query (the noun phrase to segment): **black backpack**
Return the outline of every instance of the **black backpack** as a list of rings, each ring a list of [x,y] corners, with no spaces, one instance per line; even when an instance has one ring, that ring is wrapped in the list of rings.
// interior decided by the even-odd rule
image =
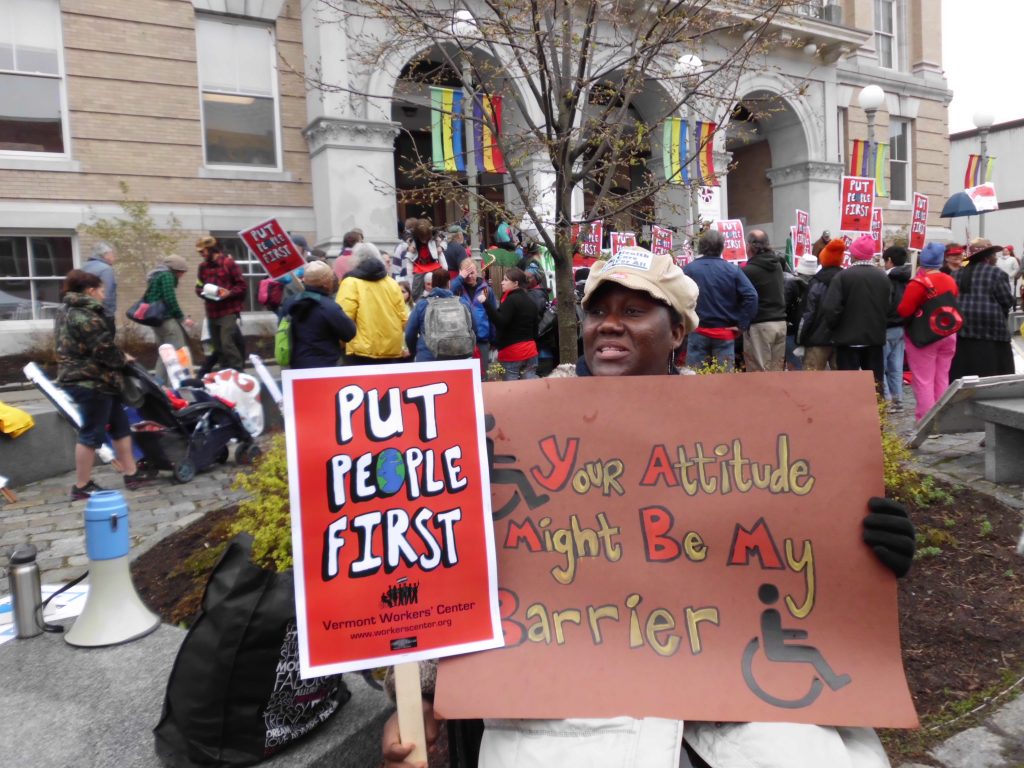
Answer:
[[[926,275],[916,275],[911,281],[922,285],[926,292],[926,299],[910,318],[906,327],[907,336],[916,347],[924,347],[956,333],[963,326],[963,319],[958,307],[957,296],[951,291],[938,294],[930,278]]]

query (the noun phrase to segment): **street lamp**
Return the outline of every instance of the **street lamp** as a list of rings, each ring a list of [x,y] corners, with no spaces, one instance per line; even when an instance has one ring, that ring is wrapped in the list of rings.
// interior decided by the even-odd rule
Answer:
[[[858,96],[858,102],[860,106],[866,113],[868,128],[868,142],[873,144],[874,140],[875,114],[885,101],[885,94],[881,87],[873,84],[861,89]]]
[[[469,10],[461,9],[454,12],[451,24],[451,35],[458,42],[462,55],[462,79],[464,88],[463,107],[463,125],[474,133],[467,135],[464,127],[465,166],[466,170],[469,217],[469,245],[476,243],[482,254],[483,240],[479,230],[479,216],[477,194],[478,171],[476,164],[475,149],[472,137],[476,133],[472,122],[474,113],[475,93],[472,83],[472,66],[469,52],[477,42],[479,37],[479,30],[475,19]]]
[[[673,74],[684,79],[688,87],[694,85],[697,78],[703,73],[704,63],[699,57],[693,54],[683,54],[677,60],[673,68]],[[692,168],[699,169],[698,151],[699,147],[697,142],[695,122],[693,118],[693,110],[688,103],[687,114],[687,129],[688,139],[685,151],[691,156]],[[697,198],[697,191],[694,187],[692,180],[696,174],[691,174],[691,182],[689,186],[690,210],[690,222],[691,246],[696,239],[699,216],[699,208]],[[691,153],[690,146],[695,147]]]
[[[983,183],[986,179],[987,157],[987,137],[990,129],[994,122],[994,114],[984,111],[978,111],[973,116],[973,122],[979,133],[980,143],[980,157],[979,161],[981,170],[981,176]],[[979,214],[979,236],[984,238],[985,232],[985,223],[984,214]]]

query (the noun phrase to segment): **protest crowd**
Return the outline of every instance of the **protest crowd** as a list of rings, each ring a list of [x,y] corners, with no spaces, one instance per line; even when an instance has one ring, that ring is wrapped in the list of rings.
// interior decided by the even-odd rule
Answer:
[[[477,358],[482,380],[727,372],[863,370],[872,372],[878,394],[899,410],[907,378],[913,388],[917,419],[921,419],[956,377],[1013,373],[1007,317],[1013,306],[1021,268],[1011,252],[980,238],[962,248],[929,242],[917,256],[915,274],[907,248],[893,244],[880,255],[870,234],[847,242],[824,233],[811,252],[794,259],[776,252],[763,230],[748,231],[743,266],[723,257],[723,234],[710,227],[697,241],[695,257],[683,266],[670,255],[635,247],[578,264],[573,300],[579,322],[578,363],[556,366],[559,347],[555,305],[540,245],[523,242],[503,220],[499,238],[516,263],[496,268],[487,251],[472,254],[460,224],[436,230],[426,219],[409,219],[394,253],[384,255],[353,228],[333,263],[295,236],[306,263],[287,275],[262,281],[259,301],[278,314],[277,362],[292,369]],[[760,752],[759,766],[796,765],[795,754],[810,754],[814,765],[887,766],[889,761],[871,729],[750,723],[728,724],[626,719],[486,722],[480,754],[481,766],[617,764],[642,766],[731,766],[752,749]],[[122,369],[132,361],[114,345],[113,309],[102,277],[75,269],[65,281],[64,307],[56,321],[61,385],[73,388],[83,407],[74,500],[100,489],[91,479],[92,464],[106,424],[122,462],[125,486],[133,489],[147,479],[131,458],[121,407]],[[195,268],[195,293],[204,300],[211,353],[202,368],[243,369],[244,345],[238,323],[247,286],[238,267],[213,236],[196,242],[197,264],[170,254],[149,275],[144,301],[162,304],[164,314],[154,326],[158,341],[181,346],[194,323],[183,315],[174,295],[183,276]],[[914,548],[913,528],[900,504],[865,497],[864,542],[897,577],[909,570]],[[381,738],[387,767],[405,766],[412,746],[401,741],[393,718]],[[429,740],[439,732],[430,704],[433,665],[423,664]],[[99,272],[111,256],[98,248]]]

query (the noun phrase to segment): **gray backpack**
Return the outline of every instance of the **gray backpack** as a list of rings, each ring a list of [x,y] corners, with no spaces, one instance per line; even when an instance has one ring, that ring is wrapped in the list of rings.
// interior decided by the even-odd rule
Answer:
[[[465,358],[472,355],[475,345],[475,336],[470,308],[457,297],[427,297],[427,306],[424,318],[423,329],[424,344],[435,358]]]

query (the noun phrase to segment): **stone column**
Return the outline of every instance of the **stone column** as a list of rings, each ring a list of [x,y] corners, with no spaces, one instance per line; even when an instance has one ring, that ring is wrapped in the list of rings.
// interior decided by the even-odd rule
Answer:
[[[821,231],[827,229],[837,234],[839,230],[839,204],[840,180],[843,173],[843,166],[837,163],[810,161],[767,170],[767,174],[773,190],[773,231],[771,235],[773,244],[784,243],[789,234],[789,226],[795,223],[795,212],[797,208],[808,211],[813,238],[819,236]]]
[[[320,117],[303,132],[310,150],[314,205],[317,225],[317,243],[334,256],[340,251],[344,233],[355,227],[362,229],[366,239],[378,245],[386,258],[398,240],[394,161],[394,142],[399,130],[397,123]]]

